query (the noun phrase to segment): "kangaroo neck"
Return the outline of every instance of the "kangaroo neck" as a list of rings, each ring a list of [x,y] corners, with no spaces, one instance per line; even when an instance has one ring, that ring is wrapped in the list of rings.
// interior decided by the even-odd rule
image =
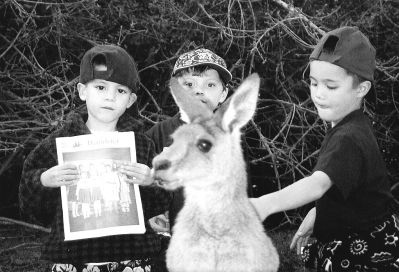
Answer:
[[[185,187],[185,203],[191,207],[195,207],[197,209],[207,211],[212,210],[216,212],[217,210],[226,208],[228,206],[233,202],[239,201],[241,199],[247,198],[246,185],[247,187],[246,177],[226,177],[226,178],[211,183],[213,184],[211,185],[199,187],[193,186],[189,186]],[[203,184],[207,183],[203,180]],[[239,178],[241,180],[236,180]]]

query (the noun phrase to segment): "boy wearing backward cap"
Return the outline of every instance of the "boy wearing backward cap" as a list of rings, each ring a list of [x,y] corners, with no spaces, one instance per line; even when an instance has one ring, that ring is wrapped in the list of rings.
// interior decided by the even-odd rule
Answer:
[[[309,211],[292,241],[291,248],[297,247],[297,252],[302,254],[306,266],[315,268],[319,271],[399,271],[399,226],[398,207],[391,193],[387,171],[369,120],[363,113],[362,108],[363,100],[370,91],[374,79],[375,61],[375,50],[366,36],[355,27],[341,27],[327,33],[318,43],[310,56],[309,71],[311,98],[321,119],[331,124],[320,149],[317,162],[312,174],[279,191],[251,200],[262,220],[274,213],[299,207],[316,200],[316,206]],[[317,239],[311,244],[307,244],[310,234]]]
[[[137,98],[136,94],[139,84],[138,72],[133,58],[121,47],[110,45],[100,45],[92,48],[84,54],[80,67],[80,81],[77,86],[81,100],[86,102],[87,113],[71,112],[62,127],[48,136],[31,152],[25,161],[20,186],[20,206],[22,214],[32,221],[51,227],[51,231],[42,249],[42,259],[48,260],[53,263],[50,271],[54,272],[63,271],[79,272],[88,271],[133,271],[137,266],[146,271],[155,271],[152,260],[152,256],[156,255],[160,249],[160,244],[158,236],[148,225],[147,220],[152,217],[164,213],[169,203],[169,194],[155,187],[145,186],[152,183],[149,167],[155,154],[154,144],[149,138],[140,132],[141,128],[139,121],[125,113],[126,109],[132,106]],[[60,186],[70,186],[75,184],[79,178],[79,171],[74,164],[66,163],[58,166],[55,139],[59,137],[67,137],[100,132],[129,131],[135,132],[136,157],[137,163],[132,163],[124,166],[118,171],[125,176],[125,182],[139,184],[141,196],[146,224],[146,232],[142,234],[117,235],[69,241],[64,240],[63,218],[60,193]]]

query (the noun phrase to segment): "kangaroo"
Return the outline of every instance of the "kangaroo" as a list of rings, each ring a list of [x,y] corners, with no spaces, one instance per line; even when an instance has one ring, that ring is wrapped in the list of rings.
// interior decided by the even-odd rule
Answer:
[[[177,104],[187,115],[190,121],[176,130],[172,135],[173,144],[153,159],[153,175],[158,185],[168,190],[173,190],[184,186],[185,203],[176,220],[166,258],[168,270],[172,272],[188,272],[195,271],[208,272],[257,271],[268,272],[277,271],[279,264],[279,257],[271,240],[265,233],[261,222],[247,195],[247,176],[240,141],[241,129],[252,117],[255,112],[260,80],[256,73],[247,78],[228,100],[214,113],[207,106],[184,90],[174,78],[170,81],[170,88]]]

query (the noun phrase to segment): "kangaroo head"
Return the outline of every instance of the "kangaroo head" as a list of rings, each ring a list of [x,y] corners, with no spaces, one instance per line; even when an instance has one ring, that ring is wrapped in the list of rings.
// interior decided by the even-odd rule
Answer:
[[[182,186],[200,189],[220,187],[222,181],[229,179],[229,186],[236,186],[230,183],[242,180],[242,186],[245,191],[246,181],[245,163],[243,159],[240,141],[240,130],[252,117],[255,111],[259,88],[260,80],[256,73],[246,78],[243,82],[229,99],[214,113],[207,106],[183,89],[174,77],[170,82],[170,89],[180,109],[186,113],[189,119],[189,123],[181,126],[171,135],[173,142],[171,146],[163,150],[153,161],[153,176],[159,186],[172,190]]]

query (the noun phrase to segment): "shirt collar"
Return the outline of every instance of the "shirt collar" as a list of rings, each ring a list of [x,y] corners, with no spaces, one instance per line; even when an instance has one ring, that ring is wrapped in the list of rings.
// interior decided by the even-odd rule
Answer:
[[[362,109],[358,109],[351,112],[347,115],[332,128],[331,130],[335,130],[336,128],[340,127],[349,122],[352,120],[358,119],[359,117],[363,116],[363,111]]]

